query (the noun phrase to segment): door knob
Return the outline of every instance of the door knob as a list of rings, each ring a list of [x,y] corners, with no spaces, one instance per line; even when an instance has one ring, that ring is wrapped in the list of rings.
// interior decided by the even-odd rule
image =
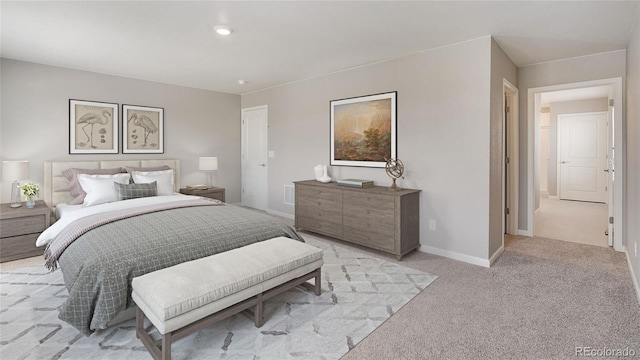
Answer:
[[[262,163],[258,164],[259,166],[264,167],[266,166],[266,163]]]
[[[569,163],[569,161],[562,161],[559,163],[564,164]]]
[[[609,173],[609,169],[605,169],[604,172]]]

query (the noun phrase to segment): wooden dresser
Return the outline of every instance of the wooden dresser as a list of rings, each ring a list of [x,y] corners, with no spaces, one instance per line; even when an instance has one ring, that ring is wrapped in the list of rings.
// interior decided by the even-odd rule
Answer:
[[[17,208],[11,208],[9,204],[0,204],[0,262],[5,262],[40,255],[44,253],[44,247],[35,247],[36,238],[50,225],[50,210],[44,201],[36,201],[36,207],[29,209],[23,202],[21,207]]]
[[[321,234],[394,254],[399,261],[402,256],[419,247],[419,190],[405,189],[398,191],[391,191],[386,187],[375,186],[363,189],[339,186],[335,183],[323,183],[313,180],[295,182],[295,227],[300,230],[304,230]]]

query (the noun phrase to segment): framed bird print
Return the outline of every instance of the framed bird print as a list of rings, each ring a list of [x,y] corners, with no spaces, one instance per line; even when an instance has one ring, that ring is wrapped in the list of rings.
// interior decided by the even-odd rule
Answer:
[[[118,145],[118,104],[92,101],[69,99],[69,124],[70,128],[69,145],[69,154],[116,154],[119,152]]]
[[[139,154],[148,153],[164,153],[164,146],[163,142],[164,138],[164,108],[129,105],[122,105],[123,117],[122,115],[123,147],[123,153],[135,153]]]

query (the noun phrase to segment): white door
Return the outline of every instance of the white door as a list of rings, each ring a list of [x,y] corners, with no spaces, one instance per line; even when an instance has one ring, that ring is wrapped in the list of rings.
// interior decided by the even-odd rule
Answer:
[[[566,114],[558,115],[558,153],[560,185],[559,199],[607,203],[607,177],[605,171],[607,167],[607,112],[594,113]]]
[[[267,156],[268,150],[267,145],[268,119],[266,106],[242,109],[242,158],[241,162],[242,170],[242,205],[261,210],[266,211],[267,207]]]

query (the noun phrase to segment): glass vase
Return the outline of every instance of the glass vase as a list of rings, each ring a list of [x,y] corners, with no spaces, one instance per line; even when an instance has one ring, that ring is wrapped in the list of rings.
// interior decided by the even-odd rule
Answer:
[[[36,200],[35,197],[31,196],[27,196],[26,199],[26,207],[29,208],[34,208],[36,204]]]

